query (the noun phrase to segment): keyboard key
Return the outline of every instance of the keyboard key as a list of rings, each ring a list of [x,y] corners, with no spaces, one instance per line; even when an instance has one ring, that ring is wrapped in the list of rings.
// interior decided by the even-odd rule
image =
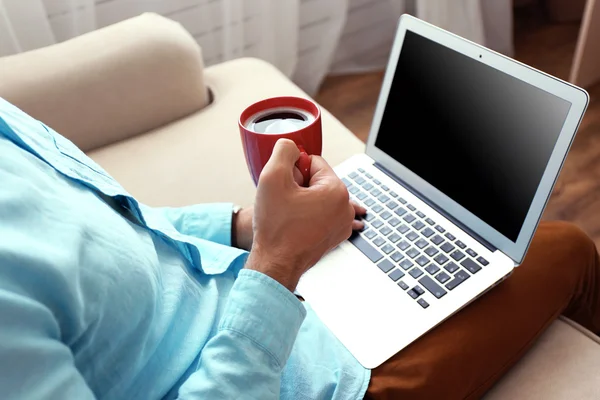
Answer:
[[[375,189],[372,189],[370,193],[375,197],[378,197],[381,193],[381,191],[377,188],[373,188]]]
[[[365,171],[363,168],[359,168],[358,171],[362,173],[366,172]]]
[[[410,229],[407,225],[403,224],[396,229],[403,234],[410,230]]]
[[[396,201],[390,200],[392,201],[388,201],[386,204],[387,207],[392,210],[396,208],[397,206],[398,208],[398,203],[394,202]]]
[[[449,232],[445,234],[445,236],[448,240],[453,241],[456,239],[454,235],[453,235]]]
[[[429,307],[429,303],[428,303],[422,298],[421,298],[417,300],[417,303],[424,309],[428,308]]]
[[[455,246],[448,242],[447,242],[440,246],[440,247],[444,252],[448,253],[456,248],[455,247]]]
[[[349,177],[353,179],[359,176],[360,175],[356,172],[354,171],[350,173],[349,176]]]
[[[366,173],[367,178],[371,179],[372,177],[372,175],[368,173]]]
[[[362,192],[360,192],[357,196],[358,199],[362,201],[363,200],[369,196],[366,193]]]
[[[390,188],[385,185],[382,185],[381,188],[382,190],[386,191],[390,190],[388,189]]]
[[[476,258],[478,254],[473,250],[470,248],[466,250],[466,253],[472,257]]]
[[[480,257],[476,258],[478,259],[476,260],[484,266],[486,266],[490,263],[487,260],[480,256]]]
[[[389,200],[390,200],[389,196],[388,196],[384,194],[383,194],[378,197],[379,201],[383,202],[381,203],[385,203]]]
[[[415,207],[411,204],[410,203],[407,207],[408,209],[412,211],[416,211],[416,207]]]
[[[399,265],[405,270],[407,270],[411,268],[414,264],[408,259],[405,258],[403,261],[401,261]]]
[[[384,272],[386,273],[390,271],[390,270],[394,268],[394,266],[389,260],[385,259],[384,260],[380,262],[377,266]]]
[[[384,226],[379,229],[379,231],[380,233],[386,236],[392,232],[392,229],[387,226]]]
[[[401,289],[406,290],[410,287],[405,283],[403,281],[399,281],[401,282],[398,282],[398,285]]]
[[[407,235],[406,233],[406,238],[412,241],[416,240],[419,236],[416,232],[412,231],[410,231]]]
[[[387,222],[393,227],[396,227],[400,222],[401,221],[397,218],[395,217],[391,219]]]
[[[380,249],[386,254],[388,254],[392,252],[395,248],[391,244],[387,243]]]
[[[416,292],[419,295],[421,295],[425,293],[424,289],[423,289],[419,286],[415,286],[412,290]]]
[[[431,257],[435,256],[439,251],[435,247],[431,246],[425,250],[425,253]]]
[[[435,228],[438,232],[443,233],[445,232],[445,229],[439,225],[438,224]]]
[[[456,250],[450,254],[451,258],[455,260],[455,261],[459,261],[465,257],[465,254],[463,253],[459,250]]]
[[[416,218],[415,216],[411,214],[408,214],[402,218],[408,223],[412,223]]]
[[[377,237],[373,240],[373,244],[374,244],[378,247],[382,246],[385,242],[385,240],[381,237]]]
[[[428,238],[435,233],[431,228],[427,227],[421,231],[421,234],[426,237]]]
[[[409,243],[403,240],[397,244],[397,247],[402,250],[406,250],[410,245]]]
[[[369,230],[365,233],[364,234],[367,238],[371,239],[376,236],[376,234],[375,230]]]
[[[415,214],[421,218],[425,218],[425,214],[423,212],[419,211]]]
[[[405,276],[405,273],[402,271],[398,269],[395,269],[387,276],[395,282]]]
[[[398,201],[402,204],[406,204],[407,202],[404,198],[400,197],[399,196]]]
[[[389,193],[391,197],[395,198],[398,197],[398,194],[392,191],[389,192]]]
[[[408,290],[407,292],[413,299],[417,299],[419,296],[418,294],[411,289],[412,290]]]
[[[368,213],[362,218],[367,221],[371,221],[376,218],[376,215],[373,213]]]
[[[429,263],[429,259],[426,256],[422,255],[415,260],[421,267],[422,267]]]
[[[423,275],[423,271],[416,267],[409,271],[409,275],[416,279]]]
[[[466,269],[473,274],[477,273],[481,268],[480,266],[471,259],[470,258],[466,258],[465,260],[461,262],[461,265]]]
[[[366,182],[362,184],[363,189],[367,191],[370,191],[373,187],[373,186],[370,182],[366,181]]]
[[[394,211],[398,216],[402,216],[407,213],[407,210],[402,207],[398,207],[400,208],[395,209],[395,211]]]
[[[435,257],[434,259],[438,264],[443,265],[446,261],[447,263],[448,259],[445,255],[440,253],[440,254]]]
[[[355,186],[350,186],[352,187],[349,187],[348,191],[352,194],[356,194],[360,190],[359,188]]]
[[[443,268],[447,271],[452,274],[456,272],[459,268],[459,266],[452,262],[450,262]]]
[[[422,229],[425,225],[422,221],[418,220],[411,225],[417,230],[418,230]]]
[[[365,202],[365,205],[369,207],[371,207],[375,202],[372,198],[368,198]]]
[[[433,263],[430,263],[425,269],[429,274],[433,275],[437,273],[440,269],[438,266]]]
[[[360,185],[362,185],[365,181],[366,180],[362,177],[359,177],[355,179],[355,182]]]
[[[444,296],[447,292],[437,283],[436,283],[430,276],[426,275],[419,279],[419,283],[423,286],[433,295],[438,299]]]
[[[464,243],[459,240],[458,239],[455,243],[459,248],[463,249],[467,246]]]
[[[373,220],[371,223],[371,224],[374,228],[378,228],[382,226],[383,224],[384,223],[380,220]]]
[[[397,241],[400,240],[401,236],[398,234],[394,232],[393,234],[388,237],[389,238],[387,239],[393,243],[399,242]]]
[[[443,242],[444,242],[444,240],[441,236],[437,235],[435,235],[431,240],[434,244],[439,245]]]
[[[375,179],[373,179],[373,182],[378,185],[382,184],[381,183],[379,180]]]
[[[354,235],[348,240],[356,247],[366,256],[374,263],[380,260],[383,256],[382,254],[363,238],[359,235]]]
[[[425,221],[430,225],[432,226],[435,225],[435,221],[430,218],[427,218]]]
[[[451,277],[446,273],[442,271],[442,272],[438,274],[435,278],[442,284],[443,284],[448,281]]]
[[[383,211],[380,215],[381,218],[385,220],[389,219],[392,215],[389,211],[385,210],[387,211]]]
[[[349,179],[343,178],[341,179],[343,183],[344,183],[346,187],[348,187],[353,184],[348,180]]]
[[[397,251],[391,255],[392,260],[396,262],[398,262],[404,258],[404,255],[401,253]]]
[[[420,252],[414,248],[412,246],[410,249],[406,251],[406,254],[410,257],[414,259],[414,258],[420,254]]]
[[[469,278],[469,276],[466,272],[462,271],[458,271],[454,276],[454,279],[449,282],[446,286],[447,289],[452,290],[458,286],[463,282]]]
[[[382,212],[380,211],[384,209],[383,208],[381,205],[377,204],[372,207],[372,211],[374,211],[376,213]]]
[[[428,245],[428,243],[425,239],[421,238],[415,242],[415,245],[420,249],[422,249]]]

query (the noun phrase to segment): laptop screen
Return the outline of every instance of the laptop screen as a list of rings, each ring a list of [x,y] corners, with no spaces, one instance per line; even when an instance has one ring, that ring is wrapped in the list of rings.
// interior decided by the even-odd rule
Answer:
[[[564,100],[471,58],[412,32],[407,30],[376,140],[375,146],[471,212],[512,241],[516,241],[543,174],[570,108],[571,104]]]

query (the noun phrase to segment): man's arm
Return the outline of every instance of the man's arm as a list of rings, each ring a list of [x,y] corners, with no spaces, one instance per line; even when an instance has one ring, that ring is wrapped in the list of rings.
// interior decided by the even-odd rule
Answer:
[[[321,258],[323,254],[351,235],[356,210],[349,201],[347,189],[323,159],[313,156],[309,187],[303,188],[292,173],[300,152],[293,142],[280,140],[275,147],[270,160],[263,170],[258,185],[254,221],[254,243],[244,269],[240,273],[231,291],[216,334],[207,344],[201,354],[197,370],[181,387],[179,393],[180,398],[188,400],[206,398],[224,399],[235,398],[279,399],[281,374],[306,313],[304,308],[292,293],[301,275]]]
[[[298,332],[306,314],[304,307],[290,291],[271,278],[259,272],[248,270],[242,270],[231,291],[216,334],[206,345],[201,354],[197,372],[191,375],[179,390],[179,399],[279,399],[281,373],[289,356]]]

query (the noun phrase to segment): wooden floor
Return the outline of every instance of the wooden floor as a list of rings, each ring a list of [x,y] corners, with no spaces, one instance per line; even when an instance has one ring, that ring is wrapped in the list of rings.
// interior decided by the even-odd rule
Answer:
[[[600,249],[600,100],[600,84],[587,89],[591,97],[591,102],[567,159],[544,215],[544,219],[560,219],[574,222],[590,235]],[[552,24],[536,10],[526,9],[517,11],[515,18],[515,58],[546,72],[566,80],[569,73],[580,24]],[[366,140],[381,84],[383,71],[359,75],[331,77],[327,78],[315,99],[331,112],[362,140]]]

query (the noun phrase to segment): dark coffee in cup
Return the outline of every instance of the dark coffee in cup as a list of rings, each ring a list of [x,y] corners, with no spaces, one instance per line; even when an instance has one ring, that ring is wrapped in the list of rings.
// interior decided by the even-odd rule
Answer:
[[[308,112],[298,108],[288,107],[278,107],[278,108],[262,111],[257,113],[249,118],[246,122],[246,127],[256,133],[269,134],[284,134],[300,130],[310,125],[315,120],[315,116]]]

